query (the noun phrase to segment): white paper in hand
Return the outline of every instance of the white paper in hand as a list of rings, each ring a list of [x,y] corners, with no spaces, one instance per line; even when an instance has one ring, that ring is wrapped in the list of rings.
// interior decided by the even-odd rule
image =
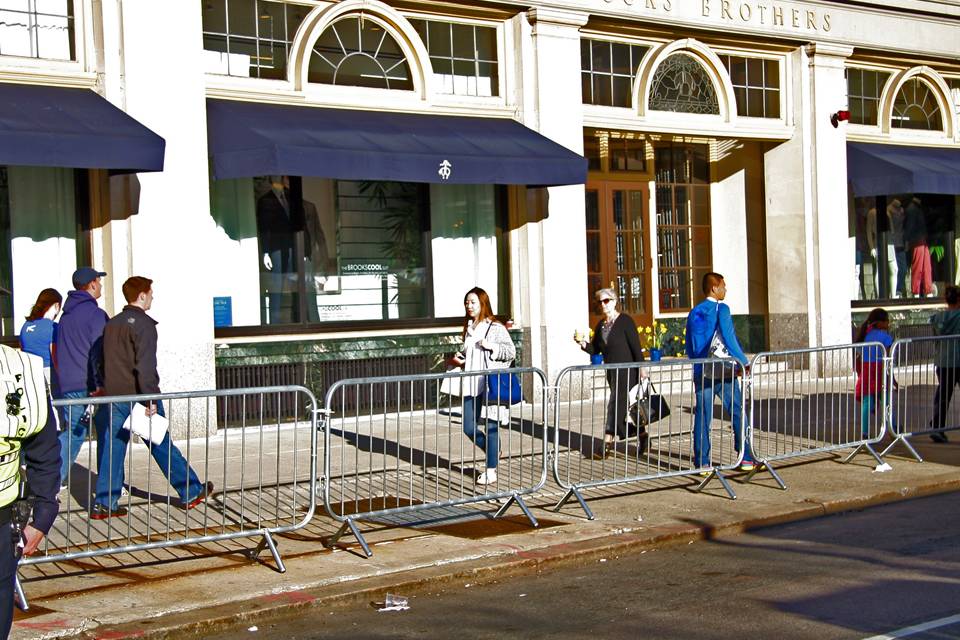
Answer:
[[[168,427],[168,420],[164,417],[158,414],[151,416],[146,415],[146,407],[140,403],[135,403],[132,408],[131,412],[122,425],[122,428],[131,431],[145,441],[149,441],[155,444],[160,444],[166,435]]]

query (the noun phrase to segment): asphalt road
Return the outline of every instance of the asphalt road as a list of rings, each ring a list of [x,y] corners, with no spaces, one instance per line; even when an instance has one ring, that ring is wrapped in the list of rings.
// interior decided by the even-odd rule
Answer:
[[[350,609],[310,610],[294,618],[260,623],[254,632],[246,625],[207,637],[213,640],[241,638],[342,639],[472,638],[630,639],[639,638],[869,638],[880,634],[922,640],[960,637],[960,494],[950,494],[762,530],[748,534],[598,561],[585,567],[565,568],[488,585],[450,584],[440,591],[408,594],[410,610],[399,612],[378,612],[374,606]],[[899,636],[890,632],[921,623],[927,629]]]

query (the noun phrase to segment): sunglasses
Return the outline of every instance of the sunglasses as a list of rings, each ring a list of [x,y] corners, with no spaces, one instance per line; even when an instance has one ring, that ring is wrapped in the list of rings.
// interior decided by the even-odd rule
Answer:
[[[607,304],[614,301],[614,300],[609,298],[605,298],[598,301],[602,304]]]

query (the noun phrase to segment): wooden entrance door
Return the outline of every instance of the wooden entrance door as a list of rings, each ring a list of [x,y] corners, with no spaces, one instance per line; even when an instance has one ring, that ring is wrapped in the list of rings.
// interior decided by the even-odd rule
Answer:
[[[632,316],[638,326],[649,325],[652,319],[651,294],[651,267],[648,206],[648,184],[616,181],[588,182],[586,189],[586,224],[587,264],[591,327],[595,326],[601,317],[599,307],[593,296],[596,289],[611,287],[618,293],[621,311]]]

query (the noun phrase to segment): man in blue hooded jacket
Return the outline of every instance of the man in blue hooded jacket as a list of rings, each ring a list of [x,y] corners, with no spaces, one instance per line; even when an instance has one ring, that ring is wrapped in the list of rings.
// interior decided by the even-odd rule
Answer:
[[[109,318],[108,314],[98,306],[97,300],[103,295],[101,277],[108,275],[89,267],[81,267],[74,272],[72,278],[74,289],[68,293],[59,325],[54,351],[54,395],[59,398],[84,398],[102,388],[99,368],[93,365],[100,359],[91,359],[91,352],[96,353],[102,346],[103,330]],[[61,407],[61,431],[59,435],[61,446],[61,482],[66,485],[69,471],[87,437],[90,419],[81,406]]]
[[[739,455],[743,426],[741,386],[735,375],[736,371],[735,361],[746,367],[748,360],[739,343],[734,329],[729,306],[723,303],[726,295],[726,288],[723,275],[713,272],[703,275],[702,290],[706,299],[692,309],[687,318],[685,335],[687,356],[691,359],[720,358],[727,360],[708,365],[696,364],[693,371],[696,402],[694,414],[693,446],[695,468],[712,467],[711,458],[710,425],[713,418],[714,398],[720,395],[723,406],[731,416],[735,449]],[[741,470],[752,470],[755,465],[748,441]]]

